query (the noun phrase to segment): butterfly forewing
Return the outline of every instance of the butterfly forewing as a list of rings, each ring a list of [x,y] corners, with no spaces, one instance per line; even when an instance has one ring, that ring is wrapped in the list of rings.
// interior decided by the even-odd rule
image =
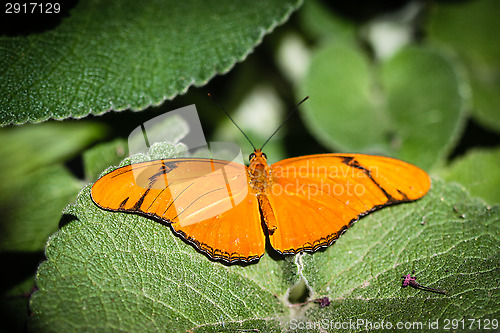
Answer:
[[[93,186],[92,197],[97,204],[106,209],[142,213],[155,216],[170,222],[179,222],[184,225],[198,222],[218,215],[233,208],[246,197],[248,190],[248,182],[245,167],[237,163],[208,159],[183,159],[183,161],[172,159],[138,163],[120,168],[104,176]]]
[[[284,160],[272,165],[273,184],[266,194],[277,222],[277,228],[270,236],[271,246],[282,253],[296,253],[302,250],[313,251],[334,241],[346,228],[360,217],[378,208],[393,204],[415,200],[423,196],[430,187],[430,179],[424,171],[410,164],[390,158],[356,154],[326,154],[300,157]]]

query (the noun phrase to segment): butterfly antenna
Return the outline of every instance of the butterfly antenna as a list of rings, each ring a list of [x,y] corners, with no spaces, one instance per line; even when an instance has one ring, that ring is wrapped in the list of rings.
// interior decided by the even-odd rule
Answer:
[[[243,135],[250,144],[255,151],[256,149],[256,148],[248,137],[244,132],[232,118],[229,114],[214,98],[209,92],[208,95],[217,105],[227,116],[231,121]]]
[[[281,124],[273,133],[265,142],[262,146],[261,149],[261,151],[264,147],[271,139],[283,126],[287,121],[298,109],[300,105],[306,101],[309,97],[310,96],[306,96],[303,100],[298,103],[295,107],[287,116]]]

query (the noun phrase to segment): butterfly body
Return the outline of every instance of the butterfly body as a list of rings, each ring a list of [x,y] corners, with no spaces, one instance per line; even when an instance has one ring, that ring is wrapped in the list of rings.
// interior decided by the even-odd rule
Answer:
[[[109,210],[145,215],[169,224],[176,233],[213,259],[231,262],[240,261],[246,262],[258,259],[264,254],[266,233],[273,248],[282,254],[293,254],[303,251],[313,251],[331,244],[355,221],[372,211],[389,205],[416,200],[424,195],[430,189],[430,179],[424,171],[408,163],[387,157],[356,154],[331,154],[313,155],[291,158],[268,166],[265,154],[257,148],[252,155],[248,167],[232,162],[210,159],[191,158],[159,160],[134,164],[117,169],[99,179],[92,188],[92,199],[99,207]]]
[[[250,164],[247,168],[249,179],[250,188],[257,198],[262,216],[266,225],[268,233],[272,235],[277,228],[275,217],[271,206],[267,197],[268,193],[273,187],[274,181],[272,174],[272,168],[267,164],[266,155],[259,149],[250,155]]]

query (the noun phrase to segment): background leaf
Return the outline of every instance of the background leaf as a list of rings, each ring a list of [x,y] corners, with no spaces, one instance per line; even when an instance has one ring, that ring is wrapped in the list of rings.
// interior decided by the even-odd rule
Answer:
[[[467,67],[473,94],[473,116],[484,125],[500,132],[500,112],[497,111],[500,104],[500,43],[495,42],[491,32],[500,30],[500,23],[496,16],[500,9],[500,2],[493,0],[479,0],[477,1],[466,1],[455,3],[440,3],[432,8],[431,14],[428,24],[429,35],[434,41],[451,47],[458,52]]]
[[[436,50],[417,47],[408,47],[401,50],[386,62],[381,69],[381,76],[382,88],[386,96],[385,105],[391,128],[389,135],[391,148],[396,150],[395,156],[401,159],[409,161],[426,169],[444,160],[456,142],[464,124],[466,108],[469,102],[469,96],[467,92],[467,83],[452,59]]]
[[[308,35],[313,36],[323,42],[332,39],[342,38],[348,40],[352,40],[355,36],[355,30],[356,26],[353,22],[338,15],[333,14],[324,3],[312,0],[314,1],[306,1],[301,9],[299,18],[301,21],[301,25]]]
[[[226,72],[237,62],[243,60],[262,39],[264,35],[286,19],[299,6],[300,0],[289,0],[276,2],[258,1],[235,3],[231,1],[201,1],[194,0],[178,2],[151,1],[140,3],[136,1],[104,2],[90,0],[80,2],[56,29],[41,34],[13,37],[0,37],[0,80],[4,83],[0,89],[0,124],[38,122],[51,118],[60,119],[105,113],[110,110],[143,109],[152,104],[159,104],[184,92],[192,85],[203,85],[216,74]]]
[[[66,161],[76,155],[82,150],[92,143],[105,137],[106,127],[102,124],[90,122],[68,122],[61,126],[60,123],[53,122],[49,122],[42,125],[35,125],[31,124],[20,127],[3,128],[0,132],[0,153],[3,157],[0,161],[0,184],[6,184],[28,173],[36,170],[44,166],[48,166]]]
[[[16,272],[12,272],[9,267],[2,265],[11,276],[15,274],[18,280],[16,286],[7,285],[2,285],[6,291],[2,292],[3,296],[0,300],[0,312],[1,316],[0,329],[5,332],[22,332],[26,331],[28,306],[28,301],[30,296],[33,291],[34,285],[33,276],[26,277],[24,276],[17,276]],[[35,259],[38,264],[41,257],[36,257]],[[22,258],[18,257],[17,259],[26,261],[26,258]]]
[[[46,249],[47,261],[42,264],[37,275],[37,290],[31,299],[32,319],[31,328],[35,330],[49,329],[58,331],[71,329],[162,330],[168,325],[172,331],[190,330],[203,332],[229,329],[258,329],[262,331],[280,331],[301,320],[317,321],[323,318],[346,320],[357,316],[372,320],[382,318],[387,321],[436,319],[435,306],[446,309],[438,318],[461,318],[471,314],[476,318],[496,318],[500,300],[498,270],[499,222],[500,216],[498,207],[489,208],[477,201],[472,201],[463,190],[434,180],[431,192],[418,202],[385,209],[359,221],[332,246],[322,252],[276,259],[268,253],[256,264],[227,266],[209,260],[173,234],[168,227],[143,217],[100,210],[91,202],[89,185],[80,194],[76,204],[65,212],[76,218],[51,238]],[[308,305],[294,312],[288,307],[287,292],[301,277],[306,279],[312,297],[327,296],[334,302],[328,307],[321,309],[316,305]],[[401,275],[408,273],[416,268],[420,283],[449,290],[446,296],[410,289],[401,289]]]
[[[500,189],[498,185],[500,182],[500,149],[481,149],[471,150],[467,155],[457,159],[446,169],[442,173],[443,178],[449,181],[455,181],[466,187],[472,195],[480,197],[491,204],[500,204]]]
[[[309,72],[300,89],[302,93],[311,92],[311,101],[304,105],[302,114],[307,125],[320,141],[333,150],[375,153],[397,157],[427,169],[444,158],[456,140],[459,130],[462,126],[467,96],[463,94],[459,75],[451,62],[439,52],[419,47],[407,47],[396,54],[378,68],[370,64],[358,48],[349,43],[333,42],[319,49],[311,62]]]
[[[103,137],[105,127],[99,124],[86,122],[78,123],[69,123],[65,126],[58,126],[54,123],[47,123],[40,126],[30,125],[19,128],[9,128],[0,132],[0,154],[2,158],[0,162],[0,207],[3,213],[0,236],[0,251],[19,252],[42,251],[49,235],[57,230],[58,222],[62,211],[75,197],[82,187],[82,181],[74,177],[63,165],[63,161],[77,154],[93,141]]]
[[[39,125],[26,125],[22,127],[5,128],[0,130],[0,209],[2,213],[0,227],[0,263],[6,273],[2,279],[0,306],[0,331],[16,332],[25,330],[28,313],[28,300],[34,286],[34,274],[39,263],[43,258],[43,251],[48,237],[58,229],[61,213],[75,198],[83,185],[82,181],[69,171],[63,163],[72,159],[91,143],[103,137],[106,127],[101,124],[86,122],[68,122],[63,126],[50,122]]]
[[[84,152],[83,159],[85,174],[87,179],[92,180],[97,180],[103,171],[111,165],[117,165],[123,160],[126,155],[128,148],[126,141],[122,139],[116,139],[116,140],[98,145]]]
[[[9,192],[9,199],[2,200],[3,222],[1,226],[0,251],[21,252],[41,251],[44,247],[48,237],[57,230],[61,211],[73,200],[83,184],[76,179],[61,165],[55,165],[50,167],[46,167],[21,178]]]

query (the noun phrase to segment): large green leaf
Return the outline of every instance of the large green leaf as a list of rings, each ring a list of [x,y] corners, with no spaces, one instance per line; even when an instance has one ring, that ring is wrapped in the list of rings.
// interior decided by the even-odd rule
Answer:
[[[258,265],[250,266],[243,270],[213,263],[172,234],[169,228],[150,220],[131,215],[115,214],[98,209],[90,200],[90,187],[86,187],[79,196],[77,204],[65,212],[78,218],[61,230],[49,242],[46,253],[49,260],[40,266],[37,283],[40,290],[33,298],[32,310],[41,316],[34,321],[36,327],[57,330],[74,327],[83,330],[95,329],[140,330],[163,330],[167,327],[172,331],[180,331],[190,328],[202,331],[224,327],[247,328],[267,325],[278,326],[280,314],[284,311],[274,294],[284,294],[289,278],[285,273],[291,261],[277,262],[267,258]]]
[[[476,0],[474,1],[465,1],[436,4],[432,9],[428,25],[429,34],[431,39],[450,46],[459,53],[467,66],[473,94],[474,115],[481,123],[490,128],[500,131],[500,83],[500,43],[496,42],[497,33],[500,29],[500,21],[497,16],[500,11],[500,2],[495,0]]]
[[[326,296],[336,300],[335,306],[323,309],[311,308],[306,313],[307,319],[316,321],[331,318],[341,322],[359,319],[372,323],[389,322],[395,326],[398,322],[408,323],[421,322],[425,331],[432,331],[426,323],[438,321],[441,330],[448,319],[476,319],[474,323],[468,322],[474,329],[478,329],[478,319],[497,319],[500,313],[500,222],[500,207],[487,207],[481,201],[470,198],[467,192],[457,186],[448,185],[434,179],[431,192],[417,203],[398,206],[370,216],[357,223],[331,250],[305,257],[303,275],[314,291],[313,297]],[[410,288],[400,289],[401,276],[411,272],[416,271],[417,280],[420,284],[447,291],[446,296]],[[363,331],[369,326],[364,325],[353,331]]]
[[[128,147],[125,140],[121,139],[116,139],[114,141],[100,144],[86,151],[83,155],[84,172],[87,180],[95,181],[103,171],[111,165],[118,164],[126,155]]]
[[[0,124],[32,122],[37,122],[52,118],[83,117],[90,113],[101,114],[111,110],[135,109],[140,110],[152,104],[159,104],[184,92],[192,85],[201,86],[216,74],[228,72],[235,63],[244,59],[269,31],[282,22],[299,6],[300,0],[274,1],[198,1],[109,1],[81,0],[56,29],[40,34],[15,37],[0,37],[0,80],[3,84],[0,89]]]
[[[370,64],[358,48],[346,42],[337,42],[325,44],[318,50],[311,63],[308,75],[300,88],[301,94],[307,94],[312,97],[303,107],[303,114],[306,124],[314,135],[326,146],[334,150],[384,154],[404,159],[424,168],[429,168],[446,155],[456,140],[463,122],[463,114],[468,97],[463,91],[463,79],[457,72],[452,62],[438,51],[420,47],[406,47],[378,67]]]
[[[28,320],[28,315],[27,310],[29,302],[29,297],[34,287],[34,269],[29,273],[31,273],[30,277],[26,279],[18,275],[17,272],[12,272],[12,266],[8,266],[2,261],[2,266],[6,272],[7,270],[10,276],[15,276],[17,285],[12,288],[5,288],[5,283],[2,287],[2,293],[0,299],[0,331],[5,332],[25,332]],[[20,270],[16,266],[14,269]]]
[[[34,171],[41,167],[64,162],[76,155],[87,146],[99,139],[104,137],[106,129],[102,124],[90,122],[46,122],[48,123],[36,125],[31,124],[20,127],[1,128],[0,133],[0,165],[0,186],[15,181],[19,178],[27,173]]]
[[[443,178],[449,181],[455,181],[463,185],[469,190],[472,195],[481,197],[490,204],[500,204],[500,148],[494,149],[477,149],[469,151],[465,156],[455,159],[449,167],[443,171]]]
[[[489,208],[471,198],[460,188],[434,180],[430,194],[417,202],[389,208],[372,214],[357,223],[331,247],[317,253],[282,258],[268,253],[255,264],[227,266],[210,260],[174,235],[168,227],[143,217],[100,210],[90,199],[90,186],[85,187],[78,197],[77,203],[65,212],[74,219],[51,238],[46,249],[47,261],[42,263],[37,274],[38,289],[31,299],[32,329],[42,331],[94,330],[159,331],[183,332],[187,330],[198,332],[233,331],[237,329],[256,330],[268,332],[293,330],[301,323],[314,323],[324,319],[338,321],[364,319],[373,321],[383,319],[396,325],[396,321],[436,320],[470,318],[481,319],[498,318],[500,309],[499,276],[499,207]],[[322,309],[313,304],[290,308],[286,291],[302,278],[308,282],[311,297],[328,296],[333,303]],[[410,273],[412,269],[417,270],[418,282],[449,291],[447,296],[401,287],[401,275]],[[351,331],[365,331],[363,326]],[[321,332],[320,327],[308,331]]]
[[[81,181],[75,178],[62,166],[57,165],[46,167],[22,177],[8,189],[8,195],[2,195],[0,206],[2,210],[2,219],[0,239],[0,251],[12,251],[24,252],[41,251],[50,235],[57,230],[58,222],[62,212],[69,203],[73,202],[82,185]]]
[[[29,125],[13,128],[5,128],[0,130],[0,194],[0,207],[2,214],[0,241],[0,251],[30,252],[42,250],[49,235],[57,230],[58,222],[62,211],[70,202],[74,202],[76,194],[81,190],[82,182],[76,178],[61,164],[77,154],[92,142],[103,136],[104,128],[98,124],[86,122],[57,124],[52,122],[38,125]]]

